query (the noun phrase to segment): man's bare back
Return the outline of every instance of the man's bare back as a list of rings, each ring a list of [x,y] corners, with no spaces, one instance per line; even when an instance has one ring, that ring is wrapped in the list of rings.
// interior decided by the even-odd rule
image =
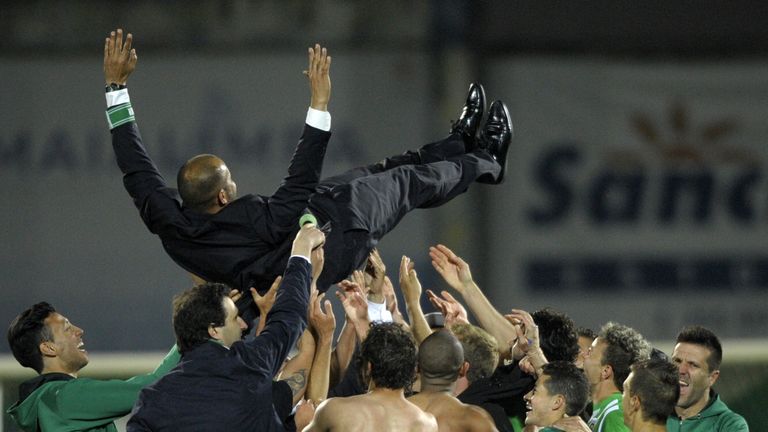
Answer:
[[[402,390],[382,389],[377,389],[367,394],[343,398],[333,398],[326,401],[319,406],[312,422],[304,431],[343,431],[366,432],[393,431],[434,432],[438,431],[437,421],[434,416],[424,412],[405,398]]]
[[[424,411],[436,416],[440,432],[496,432],[497,430],[493,421],[489,414],[481,408],[463,403],[447,392],[425,392],[414,395],[407,399]]]

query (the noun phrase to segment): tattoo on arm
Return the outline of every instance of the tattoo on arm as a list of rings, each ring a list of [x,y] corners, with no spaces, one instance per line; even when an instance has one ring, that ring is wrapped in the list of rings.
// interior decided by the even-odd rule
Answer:
[[[292,391],[294,397],[306,387],[307,381],[306,377],[307,373],[307,369],[299,369],[298,371],[283,380],[281,380],[288,384]]]

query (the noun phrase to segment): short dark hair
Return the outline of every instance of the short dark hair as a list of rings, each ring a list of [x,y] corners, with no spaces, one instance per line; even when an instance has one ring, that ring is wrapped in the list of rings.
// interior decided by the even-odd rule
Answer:
[[[211,169],[211,166],[200,166],[204,164],[199,163],[199,158],[216,157],[208,154],[196,156],[185,163],[179,170],[177,176],[177,187],[180,195],[185,206],[196,211],[203,211],[212,205],[220,190],[226,186],[226,179],[218,169]]]
[[[685,327],[681,330],[677,337],[677,343],[689,343],[699,345],[708,349],[710,353],[707,359],[707,362],[710,372],[718,370],[722,361],[722,347],[720,342],[716,335],[710,330],[701,326],[694,325]]]
[[[623,390],[623,383],[629,374],[630,370],[632,364],[638,361],[648,359],[651,351],[650,344],[644,339],[642,335],[633,328],[613,322],[609,322],[602,327],[598,336],[607,344],[601,360],[601,364],[611,366],[613,371],[613,381],[615,385],[619,390]]]
[[[545,386],[550,395],[562,394],[566,401],[566,415],[571,416],[575,416],[583,410],[587,403],[590,396],[590,390],[589,383],[586,376],[582,370],[577,367],[573,362],[560,360],[544,364],[542,375],[547,375],[549,379]]]
[[[368,375],[377,387],[393,389],[405,389],[410,387],[415,377],[417,358],[416,342],[410,332],[405,330],[401,325],[393,322],[384,323],[380,322],[373,322],[370,327],[367,336],[360,346],[359,363],[364,374]],[[368,363],[370,366],[370,373],[366,372]]]
[[[55,308],[46,302],[39,302],[23,312],[14,319],[9,327],[7,335],[9,345],[14,356],[21,366],[33,368],[37,373],[41,373],[43,369],[43,358],[39,346],[41,342],[53,340],[53,335],[50,328],[45,323],[45,319],[56,312]]]
[[[422,341],[418,350],[418,364],[422,380],[439,380],[448,383],[453,383],[458,378],[460,370],[464,362],[464,354],[462,346],[458,340],[449,330],[443,329],[434,332]]]
[[[224,299],[231,290],[229,286],[219,283],[206,283],[192,288],[174,297],[173,302],[173,326],[179,351],[184,353],[202,344],[211,338],[207,330],[210,325],[221,326],[225,324],[226,314],[223,304]]]
[[[544,308],[531,314],[533,319],[539,330],[540,346],[548,361],[555,361],[559,360],[570,361],[574,361],[579,354],[578,336],[576,332],[574,322],[565,314],[554,310],[550,308]]]
[[[638,397],[643,411],[643,420],[652,421],[657,424],[665,424],[668,417],[673,413],[679,397],[679,379],[678,366],[668,361],[657,358],[635,363],[632,367],[633,376],[630,382],[629,395]]]
[[[464,360],[469,363],[469,369],[467,373],[467,380],[471,383],[483,378],[491,377],[498,364],[499,356],[498,343],[494,337],[481,328],[470,324],[456,324],[451,327],[451,331],[461,343],[464,351]]]
[[[593,329],[586,327],[578,327],[576,330],[578,337],[583,337],[588,338],[594,340],[597,336],[597,335]]]

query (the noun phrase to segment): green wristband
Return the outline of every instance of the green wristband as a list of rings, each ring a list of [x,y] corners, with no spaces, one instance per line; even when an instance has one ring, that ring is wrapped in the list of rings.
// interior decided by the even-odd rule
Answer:
[[[299,222],[299,226],[302,227],[306,224],[309,223],[313,223],[311,224],[317,225],[317,221],[314,215],[308,213],[303,215],[302,215]]]
[[[110,108],[106,111],[106,115],[110,130],[129,122],[134,122],[135,118],[131,103],[127,102]]]

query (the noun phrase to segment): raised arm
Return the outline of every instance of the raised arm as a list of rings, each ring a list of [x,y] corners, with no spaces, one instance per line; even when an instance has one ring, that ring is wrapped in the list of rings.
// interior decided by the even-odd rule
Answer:
[[[401,289],[406,303],[407,311],[411,325],[411,330],[418,345],[431,334],[431,330],[422,310],[420,303],[422,288],[412,261],[407,256],[403,256],[401,260],[399,279]]]
[[[310,259],[313,248],[321,247],[325,240],[324,234],[313,225],[308,224],[300,229],[293,243],[292,252],[274,304],[267,317],[265,327],[261,334],[250,341],[233,344],[232,349],[238,349],[243,358],[255,367],[262,367],[271,376],[276,375],[289,351],[307,325],[307,315],[310,293],[311,269]]]
[[[282,280],[282,276],[278,276],[263,297],[258,292],[256,288],[251,287],[250,290],[252,297],[259,311],[259,321],[254,335],[258,336],[263,330],[266,324],[266,317],[274,304],[279,287]]]
[[[433,266],[448,284],[462,296],[472,312],[479,322],[481,327],[495,337],[498,342],[499,351],[502,356],[509,355],[511,344],[516,340],[517,334],[512,324],[504,318],[502,314],[497,311],[474,281],[468,264],[444,245],[438,245],[430,248],[430,255]]]
[[[144,148],[138,127],[135,122],[134,111],[127,89],[127,80],[135,69],[138,58],[135,50],[132,46],[133,36],[129,32],[123,43],[123,29],[117,29],[105,40],[103,69],[106,86],[107,117],[112,136],[112,144],[117,163],[123,174],[124,186],[132,198],[144,222],[152,232],[157,232],[159,224],[179,211],[179,199],[176,191],[167,187],[166,182]]]
[[[386,303],[386,307],[392,316],[393,321],[403,326],[410,331],[410,325],[405,320],[399,308],[397,297],[392,283],[389,277],[385,275],[382,291]]]
[[[333,336],[336,324],[334,315],[330,301],[324,300],[324,294],[316,297],[310,306],[309,320],[316,338],[316,347],[314,359],[311,370],[307,390],[307,398],[315,403],[319,403],[326,398],[329,388],[331,349],[333,340]]]
[[[330,135],[331,118],[327,108],[331,92],[330,71],[331,59],[326,49],[317,44],[308,50],[308,68],[304,72],[308,79],[311,95],[310,106],[304,131],[290,163],[287,175],[279,187],[269,200],[269,207],[272,223],[285,226],[294,223],[302,211],[306,208],[309,197],[314,191],[321,177],[323,160]]]
[[[82,378],[71,381],[56,394],[56,402],[59,408],[58,412],[71,419],[103,421],[110,417],[115,419],[129,413],[135,403],[142,388],[154,382],[177,365],[180,355],[175,344],[159,365],[153,372],[143,375],[136,376],[126,380],[98,380],[87,378]]]
[[[316,342],[310,330],[306,328],[299,339],[298,346],[298,353],[286,363],[277,381],[283,381],[290,387],[292,395],[292,405],[298,403],[304,396],[307,390],[309,376],[316,350]]]
[[[370,319],[368,315],[368,306],[362,289],[357,283],[345,280],[339,283],[339,288],[336,292],[337,297],[341,300],[347,318],[353,326],[359,342],[364,340],[370,327]]]

